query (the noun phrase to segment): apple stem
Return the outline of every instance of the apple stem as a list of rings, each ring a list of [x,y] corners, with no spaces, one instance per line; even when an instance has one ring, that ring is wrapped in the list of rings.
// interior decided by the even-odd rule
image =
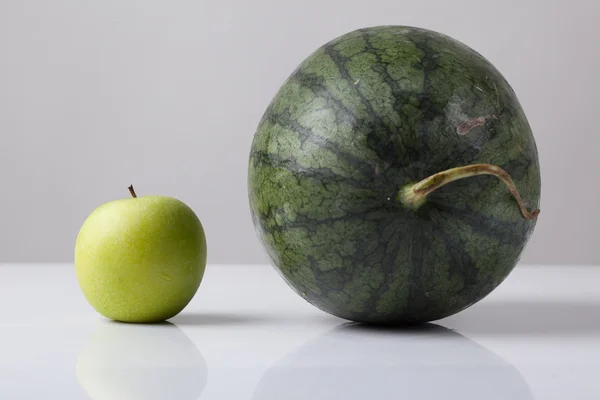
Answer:
[[[133,198],[137,198],[137,196],[132,185],[131,184],[128,188],[130,193]]]

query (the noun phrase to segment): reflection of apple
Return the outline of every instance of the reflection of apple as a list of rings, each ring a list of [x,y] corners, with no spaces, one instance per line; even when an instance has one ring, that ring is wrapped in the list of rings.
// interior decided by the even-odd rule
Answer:
[[[459,334],[437,325],[430,324],[409,330],[377,329],[354,324],[345,324],[307,343],[285,357],[270,368],[261,379],[254,395],[253,400],[302,400],[395,399],[400,398],[413,399],[514,400],[532,400],[533,396],[527,384],[516,368],[492,352]]]
[[[128,322],[153,322],[165,320],[174,316],[183,310],[196,293],[203,277],[206,264],[206,240],[202,225],[195,213],[184,203],[174,198],[159,196],[136,197],[132,187],[129,187],[133,198],[113,201],[98,207],[87,219],[81,228],[76,242],[74,254],[77,278],[87,300],[99,313],[110,319]]]
[[[147,325],[132,325],[109,321],[102,325],[94,334],[78,357],[76,369],[77,378],[81,386],[91,398],[97,400],[108,399],[112,400],[131,399],[175,399],[182,400],[198,398],[206,385],[207,377],[207,369],[206,364],[200,352],[182,330],[170,323]]]

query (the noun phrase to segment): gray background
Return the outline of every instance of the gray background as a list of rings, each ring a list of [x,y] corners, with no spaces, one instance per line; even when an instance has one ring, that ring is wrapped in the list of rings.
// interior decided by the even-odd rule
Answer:
[[[535,264],[600,264],[597,235],[600,222],[598,181],[600,177],[599,101],[600,39],[598,32],[599,6],[596,0],[543,1],[421,0],[306,0],[298,1],[272,0],[166,1],[144,0],[56,0],[52,1],[0,0],[0,170],[0,262],[71,261],[74,242],[81,223],[94,208],[107,201],[128,196],[127,187],[132,182],[140,195],[159,194],[176,197],[188,203],[203,221],[209,244],[209,263],[263,263],[266,259],[255,236],[249,215],[246,187],[247,158],[255,127],[274,93],[299,62],[321,44],[347,31],[371,25],[406,24],[441,31],[477,49],[503,73],[517,93],[536,135],[542,169],[542,215],[522,261]]]

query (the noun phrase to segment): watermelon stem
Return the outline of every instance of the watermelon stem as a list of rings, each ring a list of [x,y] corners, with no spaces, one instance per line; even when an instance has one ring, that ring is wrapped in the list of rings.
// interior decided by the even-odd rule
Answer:
[[[515,199],[524,218],[528,220],[534,220],[540,212],[539,208],[529,212],[510,175],[504,170],[498,166],[490,164],[473,164],[465,166],[454,168],[439,172],[426,178],[415,184],[408,185],[402,188],[398,193],[397,200],[407,207],[413,209],[419,208],[426,200],[426,196],[441,187],[449,183],[461,179],[481,175],[492,175],[498,178],[507,186],[509,191]]]
[[[137,198],[137,196],[134,190],[133,185],[130,185],[128,188],[130,193],[133,198]]]

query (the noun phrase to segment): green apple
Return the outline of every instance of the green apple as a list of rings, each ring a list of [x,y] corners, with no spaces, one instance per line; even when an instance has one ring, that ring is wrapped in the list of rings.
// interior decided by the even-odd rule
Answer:
[[[133,187],[129,187],[133,198],[116,200],[102,205],[92,212],[82,225],[76,241],[74,255],[77,279],[85,297],[94,309],[107,318],[120,321],[142,323],[163,321],[176,315],[184,309],[197,292],[203,277],[206,265],[206,240],[202,224],[192,209],[178,199],[162,196],[150,196],[136,197]]]

